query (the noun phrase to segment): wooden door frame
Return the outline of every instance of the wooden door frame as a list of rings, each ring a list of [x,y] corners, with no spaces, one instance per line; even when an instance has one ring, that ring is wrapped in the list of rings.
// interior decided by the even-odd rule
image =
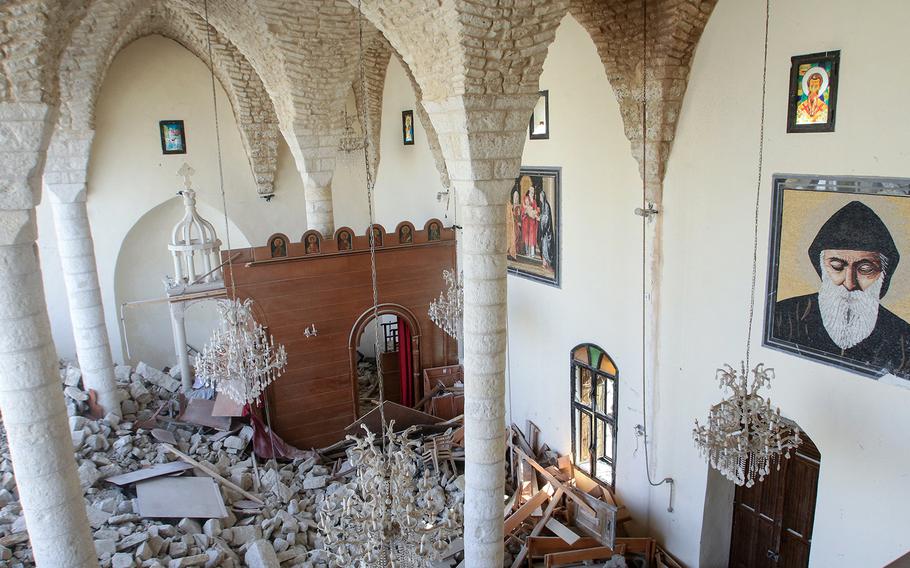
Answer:
[[[354,415],[359,419],[359,390],[357,368],[357,350],[361,338],[367,324],[375,317],[386,315],[394,315],[405,320],[410,329],[411,335],[412,364],[413,374],[411,387],[416,401],[418,397],[419,379],[421,373],[419,343],[420,335],[419,321],[412,311],[403,305],[392,303],[378,304],[377,310],[372,307],[367,309],[354,321],[349,338],[349,354],[351,387]],[[384,380],[379,376],[380,381]]]
[[[805,459],[817,463],[820,471],[821,463],[821,453],[816,444],[806,432],[800,428],[800,445],[791,450],[792,454],[789,459],[782,456],[778,459],[786,461],[780,465],[783,475],[780,481],[782,493],[775,495],[775,515],[779,519],[775,521],[774,534],[775,545],[779,553],[781,546],[781,527],[776,524],[782,521],[784,501],[787,489],[785,481],[792,460],[799,454]],[[729,559],[728,564],[732,566],[736,528],[735,526],[737,499],[737,494],[741,489],[734,486],[730,532]],[[813,529],[809,539],[811,555],[811,541],[814,534],[814,524],[815,508],[813,504],[813,517],[811,525]],[[787,421],[795,426],[797,425],[791,421]],[[817,503],[817,488],[816,490],[816,505]]]

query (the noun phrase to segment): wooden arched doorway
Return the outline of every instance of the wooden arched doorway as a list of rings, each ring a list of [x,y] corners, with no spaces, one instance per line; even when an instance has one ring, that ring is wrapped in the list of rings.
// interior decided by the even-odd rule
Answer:
[[[775,469],[761,482],[757,482],[750,488],[739,486],[735,489],[732,532],[729,567],[734,568],[802,568],[809,566],[809,555],[812,538],[821,456],[817,446],[806,433],[800,431],[802,442],[790,458],[781,460],[779,471]]]
[[[395,402],[401,402],[403,397],[405,400],[418,401],[420,392],[419,387],[420,374],[422,370],[420,366],[420,338],[421,332],[419,322],[411,310],[399,304],[386,303],[379,305],[377,310],[370,308],[364,311],[353,324],[349,338],[349,348],[350,378],[355,416],[361,417],[358,377],[358,348],[367,326],[372,325],[375,318],[385,316],[393,316],[408,329],[406,334],[403,330],[399,330],[399,337],[410,337],[406,345],[401,345],[400,349],[410,349],[410,354],[407,358],[410,362],[410,381],[407,387],[410,391],[409,396],[403,392],[386,398]],[[379,377],[380,382],[385,377]]]

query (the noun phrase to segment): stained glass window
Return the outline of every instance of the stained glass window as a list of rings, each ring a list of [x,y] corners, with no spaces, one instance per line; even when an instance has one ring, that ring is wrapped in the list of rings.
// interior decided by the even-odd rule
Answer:
[[[573,349],[571,358],[572,412],[572,455],[577,467],[614,489],[615,481],[616,431],[618,408],[617,384],[618,372],[615,364],[603,349],[591,344],[583,344]]]

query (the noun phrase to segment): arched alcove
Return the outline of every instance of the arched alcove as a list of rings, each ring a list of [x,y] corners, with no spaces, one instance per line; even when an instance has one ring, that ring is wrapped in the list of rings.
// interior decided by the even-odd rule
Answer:
[[[358,349],[362,342],[362,338],[367,335],[375,340],[375,331],[366,332],[367,327],[374,325],[374,320],[379,316],[381,325],[383,316],[392,316],[405,323],[410,337],[411,365],[413,372],[411,384],[412,392],[415,397],[419,391],[418,378],[421,371],[420,360],[420,338],[421,332],[418,318],[407,307],[397,304],[380,304],[376,310],[370,308],[362,313],[353,324],[349,339],[351,387],[354,394],[355,415],[359,416],[363,414],[359,407],[358,362]]]
[[[183,204],[176,196],[151,209],[136,222],[123,240],[117,259],[114,277],[115,298],[118,310],[123,303],[165,297],[163,278],[173,274],[173,262],[167,247],[170,231],[183,215]],[[166,301],[123,307],[124,318],[119,332],[124,346],[123,356],[126,361],[126,340],[128,343],[132,362],[144,361],[158,368],[176,364],[169,311]],[[214,301],[191,303],[186,315],[187,343],[200,351],[217,323],[218,313]],[[202,217],[213,223],[222,242],[225,237],[223,214],[202,203],[197,203],[197,209]],[[237,226],[229,221],[233,248],[249,247],[249,242]]]

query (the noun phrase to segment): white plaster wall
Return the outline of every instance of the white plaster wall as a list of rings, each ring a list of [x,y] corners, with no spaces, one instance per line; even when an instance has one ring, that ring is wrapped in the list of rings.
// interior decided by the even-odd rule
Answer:
[[[148,290],[143,286],[122,289],[115,295],[114,277],[117,258],[127,234],[143,215],[175,196],[182,185],[175,172],[185,160],[197,170],[193,179],[199,203],[207,207],[209,218],[218,228],[223,225],[209,68],[179,44],[157,35],[140,39],[123,49],[112,62],[98,97],[96,112],[96,130],[88,176],[88,211],[93,234],[108,330],[115,361],[124,359],[117,319],[118,301],[142,299],[160,282],[160,268],[152,265],[143,266],[154,283]],[[301,180],[285,142],[280,143],[275,197],[270,203],[259,198],[230,104],[221,85],[217,83],[218,103],[225,188],[230,215],[244,236],[232,233],[232,246],[264,243],[270,234],[281,231],[297,239],[306,229],[304,198]],[[42,204],[38,213],[43,272],[55,342],[60,356],[75,357],[66,299],[62,284],[49,205]],[[184,155],[161,155],[158,120],[181,119],[185,120],[188,153]],[[166,251],[168,237],[165,231],[143,244],[151,259]],[[161,332],[170,343],[171,329],[162,330],[155,326],[146,339],[148,346],[159,340]],[[227,247],[226,234],[221,227],[218,234]],[[133,356],[140,358],[145,354],[136,351]],[[174,224],[183,215],[175,215]]]
[[[615,359],[619,372],[619,411],[616,491],[620,498],[630,509],[637,523],[646,524],[648,493],[643,482],[643,452],[633,430],[641,421],[641,319],[640,218],[632,213],[640,204],[641,182],[624,133],[618,105],[592,40],[572,16],[565,17],[549,50],[539,87],[549,90],[550,139],[526,141],[522,162],[526,166],[562,166],[561,228],[562,286],[558,289],[512,275],[508,277],[510,394],[507,401],[513,421],[523,428],[528,418],[541,427],[545,443],[565,454],[571,450],[570,378],[569,371],[570,350],[582,342],[596,343]]]
[[[118,308],[124,302],[161,297],[163,289],[162,281],[166,275],[173,275],[173,259],[166,247],[149,247],[149,243],[159,242],[163,238],[167,239],[176,219],[184,213],[182,198],[174,197],[157,206],[146,214],[133,226],[124,239],[117,259],[115,271],[115,295]],[[133,364],[141,360],[158,368],[176,365],[175,350],[171,332],[171,322],[168,304],[164,302],[129,306],[124,309],[124,322],[120,332],[129,343]],[[189,304],[186,314],[187,343],[201,351],[218,322],[218,311],[214,300]],[[224,222],[216,210],[204,204],[196,208],[203,218],[213,219],[217,234],[224,235]],[[250,244],[237,226],[229,222],[235,248],[246,247]]]
[[[910,111],[894,103],[909,85],[904,39],[910,8],[904,1],[875,2],[774,2],[772,6],[764,167],[759,232],[759,272],[753,358],[777,369],[777,377],[771,400],[808,432],[821,451],[822,459],[810,565],[814,567],[849,566],[883,566],[910,549],[910,486],[907,473],[910,469],[910,391],[760,347],[770,210],[770,185],[773,172],[910,177],[906,134],[910,128]],[[751,263],[752,223],[757,164],[764,2],[719,1],[697,50],[666,178],[664,212],[664,257],[657,446],[653,453],[658,469],[677,479],[676,512],[667,515],[665,490],[652,492],[651,527],[687,565],[697,566],[701,537],[707,466],[697,453],[690,435],[695,417],[703,419],[720,394],[714,381],[715,368],[726,362],[737,364],[744,355]],[[840,48],[842,55],[836,133],[786,135],[786,93],[791,56]]]
[[[407,220],[413,222],[420,229],[429,218],[437,217],[449,224],[453,221],[445,219],[446,203],[436,202],[436,193],[443,190],[427,141],[425,131],[415,112],[415,144],[406,146],[402,144],[402,110],[416,110],[416,97],[402,64],[393,56],[389,63],[384,87],[380,141],[380,160],[375,186],[375,220],[391,232],[399,222]],[[333,182],[333,202],[336,227],[350,226],[359,234],[365,234],[369,222],[363,156],[361,151],[349,157],[339,157]],[[349,113],[356,113],[353,105],[349,105]]]

